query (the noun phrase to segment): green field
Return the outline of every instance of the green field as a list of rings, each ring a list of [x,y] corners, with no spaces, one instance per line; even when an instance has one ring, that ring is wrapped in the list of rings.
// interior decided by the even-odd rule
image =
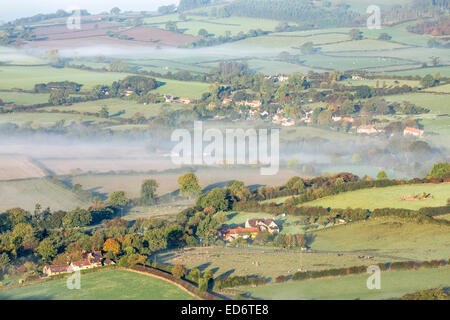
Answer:
[[[439,114],[444,113],[450,113],[450,104],[447,103],[448,99],[446,95],[435,94],[429,93],[409,93],[411,94],[397,95],[387,96],[386,99],[388,101],[398,102],[407,101],[411,102],[419,106],[429,109],[431,113]],[[381,79],[379,83],[382,83]],[[441,87],[437,87],[437,89]]]
[[[419,260],[448,259],[450,256],[450,227],[433,224],[421,224],[403,219],[391,217],[380,217],[376,218],[372,218],[366,221],[360,221],[316,231],[310,241],[310,245],[313,250],[324,251],[343,252],[366,251],[372,255],[377,256],[384,256],[392,259],[407,260]]]
[[[439,287],[448,287],[450,284],[450,268],[446,268],[415,270],[407,271],[385,272],[381,273],[381,289],[368,290],[366,283],[369,275],[364,275],[348,276],[335,278],[319,279],[269,285],[245,289],[244,291],[250,293],[252,297],[266,300],[273,299],[294,300],[313,299],[330,300],[328,299],[349,300],[362,299],[362,300],[385,299],[398,298],[407,293]]]
[[[279,22],[274,20],[242,17],[215,18],[200,16],[190,15],[187,13],[188,16],[186,21],[179,20],[179,16],[175,14],[148,18],[144,19],[145,23],[163,29],[165,28],[165,23],[171,21],[176,22],[179,30],[186,34],[197,36],[200,29],[205,29],[212,35],[216,37],[225,35],[226,31],[230,31],[233,36],[241,32],[245,33],[252,29],[261,29],[267,31],[273,31]]]
[[[45,178],[41,179],[33,179],[13,181],[0,181],[0,210],[4,210],[16,207],[20,207],[26,210],[33,211],[37,202],[44,208],[50,207],[53,211],[60,210],[74,210],[77,206],[82,207],[88,207],[89,204],[82,200],[68,189],[54,183],[48,179]]]
[[[103,84],[109,85],[113,82],[124,78],[130,74],[124,73],[120,73],[98,72],[67,68],[63,68],[59,69],[46,66],[28,66],[24,67],[20,66],[0,66],[0,89],[10,89],[19,88],[27,90],[33,89],[35,84],[40,83],[45,83],[53,81],[64,81],[68,80],[83,84],[82,90],[88,90],[96,85]],[[185,82],[173,80],[157,79],[165,83],[155,91],[160,93],[169,94],[182,97],[199,98],[208,88],[209,84],[198,82]]]
[[[60,279],[14,289],[0,291],[0,300],[192,300],[194,298],[174,285],[162,280],[153,277],[122,270],[108,270],[94,273],[81,274],[81,288],[78,290],[69,290],[66,285],[66,279]]]
[[[13,103],[19,105],[30,105],[37,104],[46,103],[48,102],[49,94],[36,94],[16,92],[0,92],[0,99],[5,103],[10,104],[8,103]]]
[[[115,117],[131,118],[136,113],[141,113],[147,118],[158,115],[163,110],[171,111],[184,108],[185,104],[146,104],[138,103],[134,100],[128,100],[117,98],[109,99],[76,103],[69,106],[53,106],[44,108],[43,110],[50,111],[54,110],[67,111],[72,111],[96,113],[100,111],[103,107],[107,107],[111,120]],[[79,115],[74,115],[71,117],[76,117]]]
[[[448,259],[450,255],[450,244],[449,227],[432,224],[420,224],[402,219],[385,217],[336,226],[308,233],[306,237],[312,252],[302,252],[298,250],[290,250],[271,247],[250,245],[241,247],[223,247],[187,248],[180,252],[174,250],[158,254],[158,261],[172,264],[181,263],[191,268],[210,269],[215,270],[215,277],[225,274],[240,275],[255,274],[272,278],[282,274],[287,275],[303,270],[319,270],[398,261],[417,260],[421,261],[437,259]],[[363,256],[373,256],[373,259],[359,259]]]
[[[336,208],[362,208],[372,210],[378,208],[402,208],[416,210],[425,207],[431,207],[442,206],[446,204],[448,198],[450,198],[450,183],[443,183],[441,184],[428,184],[408,185],[366,189],[343,193],[335,195],[309,202],[304,205],[313,206],[318,206]],[[400,197],[415,194],[422,194],[423,192],[430,193],[434,197],[428,200],[410,201],[400,200]]]
[[[61,120],[65,120],[67,125],[74,121],[93,123],[104,121],[108,119],[104,119],[93,116],[87,116],[79,114],[50,113],[27,113],[18,113],[0,114],[0,124],[5,123],[14,123],[20,126],[26,124],[30,124],[32,128],[36,128],[36,126],[48,126],[53,125],[57,122]],[[52,109],[59,109],[56,107]]]
[[[117,73],[97,72],[66,68],[54,68],[47,66],[0,66],[0,89],[8,89],[19,88],[27,90],[32,90],[37,83],[46,83],[54,81],[64,81],[68,80],[83,84],[82,90],[88,90],[99,84],[105,84],[109,85],[113,82],[124,78],[129,74],[123,73]]]

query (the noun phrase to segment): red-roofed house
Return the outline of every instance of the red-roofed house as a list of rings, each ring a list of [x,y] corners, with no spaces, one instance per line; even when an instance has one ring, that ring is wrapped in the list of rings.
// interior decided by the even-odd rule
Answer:
[[[235,239],[240,238],[246,239],[253,238],[259,233],[259,228],[248,228],[236,227],[238,228],[220,230],[220,233],[222,237],[225,241],[231,241]]]
[[[424,131],[422,130],[410,127],[406,127],[404,130],[403,135],[406,136],[410,135],[418,137],[423,137]]]
[[[279,233],[279,228],[278,226],[273,219],[248,219],[245,224],[246,229],[247,228],[257,228],[262,232]]]
[[[43,271],[43,272],[45,275],[49,276],[71,272],[71,270],[70,265],[66,264],[61,264],[63,265],[48,265],[44,266]]]

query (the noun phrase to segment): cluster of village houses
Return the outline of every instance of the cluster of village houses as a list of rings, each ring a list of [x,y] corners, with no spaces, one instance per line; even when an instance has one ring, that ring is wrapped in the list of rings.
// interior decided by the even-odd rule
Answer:
[[[78,270],[83,270],[95,268],[103,266],[112,265],[116,263],[109,259],[104,259],[101,251],[93,251],[89,252],[85,250],[82,254],[82,260],[73,262],[67,264],[51,265],[45,265],[43,269],[43,274],[46,276],[51,276],[60,274],[71,273]]]
[[[245,227],[239,227],[228,229],[229,228],[219,230],[218,236],[226,242],[230,242],[236,239],[241,238],[245,240],[254,239],[258,234],[262,232],[266,232],[272,234],[278,234],[280,231],[279,227],[273,219],[250,219],[245,222]]]

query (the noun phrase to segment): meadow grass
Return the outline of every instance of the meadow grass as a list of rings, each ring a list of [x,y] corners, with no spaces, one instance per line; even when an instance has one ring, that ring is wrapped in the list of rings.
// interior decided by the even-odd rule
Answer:
[[[224,247],[220,246],[208,247],[188,248],[181,251],[173,250],[158,254],[158,261],[172,264],[181,263],[191,268],[209,269],[214,271],[215,277],[227,275],[259,275],[273,279],[280,275],[291,275],[297,271],[314,270],[321,270],[335,268],[410,260],[419,261],[438,259],[448,259],[450,255],[450,246],[449,227],[432,224],[420,224],[410,221],[393,217],[382,217],[364,221],[335,226],[307,233],[306,237],[312,252],[302,252],[298,250],[276,248],[269,246],[260,246],[250,245],[238,247],[230,246]],[[252,214],[241,215],[238,222],[244,221],[246,217],[263,217],[264,214]],[[373,259],[361,259],[360,256],[371,256]],[[287,219],[296,219],[294,216]]]
[[[72,81],[83,84],[82,90],[88,90],[96,85],[103,84],[109,85],[113,82],[124,78],[129,74],[122,73],[95,72],[69,68],[53,68],[49,66],[0,66],[0,89],[8,89],[19,88],[27,90],[32,90],[37,83],[46,83],[54,81]]]
[[[50,180],[46,178],[40,179],[31,179],[12,181],[0,181],[0,210],[4,210],[16,207],[20,207],[26,210],[33,211],[37,202],[44,208],[50,207],[53,211],[60,210],[72,210],[78,207],[88,207],[90,204],[82,200],[68,189],[54,183]]]
[[[103,107],[107,107],[111,120],[116,117],[131,118],[137,113],[141,113],[147,118],[155,116],[161,113],[162,110],[170,111],[184,108],[186,106],[182,104],[146,104],[138,103],[134,100],[128,100],[117,98],[107,99],[77,103],[67,106],[53,106],[44,108],[44,110],[50,111],[54,110],[67,111],[72,111],[98,113]]]
[[[47,103],[49,98],[49,94],[46,93],[42,94],[36,94],[20,92],[0,92],[0,99],[5,103],[13,103],[19,105],[29,105]]]
[[[331,300],[335,299],[340,300],[353,300],[357,299],[366,300],[399,298],[405,294],[421,290],[439,287],[446,287],[450,285],[450,268],[411,270],[406,271],[384,272],[381,273],[381,289],[368,290],[366,283],[369,275],[359,275],[291,282],[280,284],[275,284],[262,286],[240,290],[250,293],[252,297],[260,299],[268,299],[299,300],[310,299]]]
[[[8,114],[0,114],[0,124],[5,123],[14,123],[18,125],[30,124],[31,127],[40,126],[46,126],[53,125],[57,122],[61,120],[65,120],[67,125],[68,124],[73,121],[78,121],[94,123],[107,120],[92,116],[86,116],[78,114],[49,113],[10,113]],[[58,109],[57,107],[52,109]]]
[[[437,114],[446,113],[450,113],[450,105],[448,102],[448,98],[446,95],[442,95],[429,93],[409,93],[411,94],[396,95],[388,96],[384,98],[388,101],[392,101],[399,102],[407,101],[428,109],[433,113]],[[436,89],[441,88],[437,87]]]
[[[417,210],[423,207],[431,207],[442,206],[446,204],[447,200],[450,196],[450,183],[441,183],[439,184],[428,184],[406,185],[378,188],[365,189],[343,193],[308,202],[301,205],[314,206],[318,206],[336,208],[362,208],[372,210],[378,208],[401,208]],[[432,194],[432,199],[415,201],[406,201],[399,199],[403,196],[407,196],[415,194],[422,194],[423,192]]]
[[[68,290],[66,283],[67,279],[60,279],[23,287],[0,291],[0,300],[194,300],[192,296],[170,283],[153,277],[122,270],[108,270],[93,273],[81,274],[81,289]]]

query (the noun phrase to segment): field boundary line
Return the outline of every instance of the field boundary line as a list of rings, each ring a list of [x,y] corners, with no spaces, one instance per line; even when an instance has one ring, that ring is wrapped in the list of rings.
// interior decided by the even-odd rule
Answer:
[[[167,278],[154,274],[155,273],[141,271],[129,268],[119,268],[121,267],[117,268],[123,270],[140,274],[147,276],[153,277],[159,279],[176,286],[185,292],[192,296],[198,300],[205,300],[207,299],[203,298],[179,284]]]

